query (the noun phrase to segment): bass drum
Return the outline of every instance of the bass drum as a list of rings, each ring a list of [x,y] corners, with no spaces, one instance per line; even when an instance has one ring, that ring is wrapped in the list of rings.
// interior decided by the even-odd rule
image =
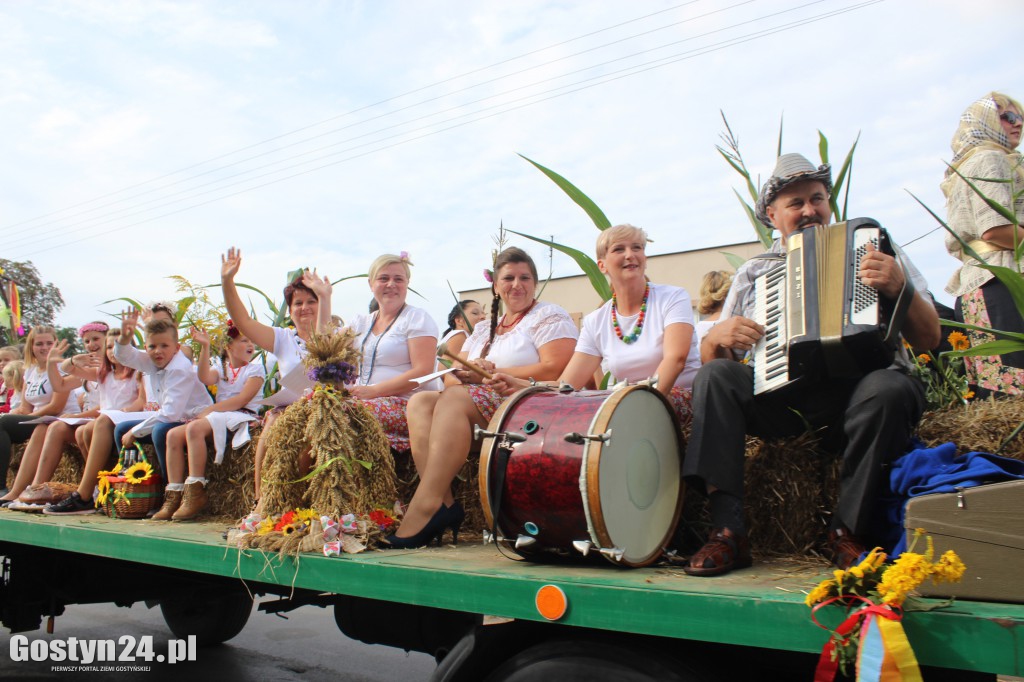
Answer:
[[[488,528],[496,528],[499,542],[525,558],[534,560],[599,553],[613,563],[634,567],[649,565],[658,559],[677,525],[683,499],[681,476],[682,440],[676,415],[665,397],[647,385],[634,385],[610,391],[557,392],[547,387],[530,387],[515,394],[499,408],[490,423],[481,447],[479,485]]]

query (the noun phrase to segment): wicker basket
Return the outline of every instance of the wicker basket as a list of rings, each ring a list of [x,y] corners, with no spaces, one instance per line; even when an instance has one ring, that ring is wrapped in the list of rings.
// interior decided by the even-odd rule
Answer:
[[[159,473],[155,472],[143,483],[131,483],[122,475],[104,477],[109,487],[101,506],[103,513],[112,518],[131,519],[145,518],[151,510],[158,509],[162,503],[163,487]],[[149,463],[140,446],[138,452],[139,461]],[[119,455],[119,464],[124,468],[125,449]]]
[[[109,477],[110,489],[102,508],[104,513],[112,518],[133,519],[144,518],[150,510],[160,507],[162,499],[162,485],[157,477],[150,477],[154,482],[143,484],[128,483],[123,476]]]

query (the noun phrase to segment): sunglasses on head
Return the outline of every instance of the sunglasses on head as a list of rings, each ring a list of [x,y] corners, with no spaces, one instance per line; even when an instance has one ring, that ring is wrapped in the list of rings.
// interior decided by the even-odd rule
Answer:
[[[1024,116],[1018,113],[1010,111],[1007,111],[1000,114],[999,118],[1004,121],[1005,121],[1011,125],[1015,125],[1019,123],[1024,122]]]

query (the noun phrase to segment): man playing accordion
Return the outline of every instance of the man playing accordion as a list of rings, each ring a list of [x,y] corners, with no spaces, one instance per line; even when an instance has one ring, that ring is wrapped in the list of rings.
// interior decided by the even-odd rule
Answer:
[[[876,492],[884,482],[885,465],[903,453],[925,406],[923,385],[909,373],[910,359],[901,343],[893,365],[855,378],[830,379],[804,386],[800,391],[780,392],[754,397],[752,368],[740,361],[766,331],[754,319],[754,280],[778,262],[758,257],[744,264],[737,273],[718,324],[710,330],[700,346],[703,365],[693,384],[693,426],[683,470],[688,484],[708,493],[713,529],[707,541],[684,569],[689,575],[712,576],[752,564],[743,511],[745,434],[771,438],[797,435],[810,428],[826,428],[841,438],[842,460],[839,501],[832,516],[827,551],[836,566],[847,569],[865,549],[859,537],[868,530]],[[829,199],[832,186],[829,164],[816,167],[800,154],[781,155],[757,202],[758,219],[780,231],[770,253],[785,254],[788,236],[805,228],[829,225],[831,214]],[[856,276],[886,299],[896,299],[904,289],[906,271],[917,292],[912,295],[901,333],[916,348],[934,348],[940,341],[939,321],[932,303],[922,295],[928,285],[896,246],[904,267],[892,256],[868,247]]]

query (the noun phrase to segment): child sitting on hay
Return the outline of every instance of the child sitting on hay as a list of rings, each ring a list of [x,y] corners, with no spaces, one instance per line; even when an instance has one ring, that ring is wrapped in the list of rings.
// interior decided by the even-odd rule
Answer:
[[[386,436],[371,412],[344,387],[354,381],[359,355],[353,347],[354,331],[345,330],[337,333],[313,334],[307,343],[308,354],[303,360],[311,379],[317,382],[312,393],[288,407],[268,431],[268,446],[263,468],[262,492],[257,525],[248,520],[253,531],[242,536],[239,542],[243,546],[279,551],[310,551],[325,543],[321,518],[339,519],[348,515],[357,519],[363,542],[369,544],[386,535],[389,524],[380,522],[381,510],[391,510],[397,498],[396,475]],[[278,530],[272,530],[268,522],[275,517],[297,512],[306,520],[297,534],[295,524],[285,524]]]

